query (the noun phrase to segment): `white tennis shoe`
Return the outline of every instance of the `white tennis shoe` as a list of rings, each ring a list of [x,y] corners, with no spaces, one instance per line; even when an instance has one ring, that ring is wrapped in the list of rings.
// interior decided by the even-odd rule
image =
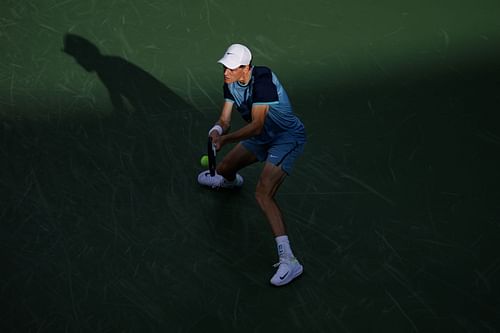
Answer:
[[[281,257],[279,262],[272,266],[274,267],[278,267],[277,271],[271,279],[270,283],[276,286],[281,286],[290,283],[294,279],[303,273],[303,267],[295,257]]]
[[[235,180],[229,181],[222,176],[216,173],[213,177],[210,174],[209,170],[201,172],[198,176],[198,183],[201,185],[210,187],[214,189],[222,188],[231,189],[237,188],[242,186],[244,182],[242,175],[236,174]]]

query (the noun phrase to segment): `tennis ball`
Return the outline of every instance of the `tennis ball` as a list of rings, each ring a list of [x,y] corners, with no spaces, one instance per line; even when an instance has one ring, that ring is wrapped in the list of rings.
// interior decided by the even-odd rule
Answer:
[[[207,155],[203,155],[201,158],[200,163],[202,167],[208,167],[209,161],[208,157]]]

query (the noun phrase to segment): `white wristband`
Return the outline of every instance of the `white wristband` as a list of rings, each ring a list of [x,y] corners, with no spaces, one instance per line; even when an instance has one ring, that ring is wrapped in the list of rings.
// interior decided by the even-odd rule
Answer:
[[[215,130],[220,134],[218,135],[222,135],[223,133],[223,128],[219,125],[218,124],[214,125],[209,131],[208,134],[210,137],[210,133],[214,130]]]

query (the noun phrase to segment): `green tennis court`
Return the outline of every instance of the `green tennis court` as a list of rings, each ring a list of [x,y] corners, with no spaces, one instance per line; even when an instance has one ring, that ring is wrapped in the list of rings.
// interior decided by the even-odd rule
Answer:
[[[403,1],[292,1],[140,0],[86,1],[72,0],[8,1],[0,3],[0,278],[0,332],[497,332],[500,327],[500,116],[500,5],[499,1],[431,2]],[[223,100],[221,66],[216,63],[230,43],[243,43],[253,50],[254,64],[268,66],[278,75],[309,135],[305,151],[277,195],[295,252],[304,266],[304,275],[289,285],[277,289],[268,284],[277,258],[273,235],[255,200],[254,191],[262,165],[254,165],[242,171],[246,183],[240,191],[211,191],[196,184],[200,157],[206,153],[207,131],[218,118]],[[233,129],[245,124],[234,114]]]

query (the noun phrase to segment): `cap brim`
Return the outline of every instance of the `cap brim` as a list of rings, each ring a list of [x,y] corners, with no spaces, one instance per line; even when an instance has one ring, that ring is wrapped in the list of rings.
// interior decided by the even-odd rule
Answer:
[[[231,59],[228,57],[224,57],[219,60],[218,59],[218,63],[222,64],[223,65],[227,68],[231,69],[235,69],[239,67],[241,65],[237,62],[233,60],[235,59]]]

